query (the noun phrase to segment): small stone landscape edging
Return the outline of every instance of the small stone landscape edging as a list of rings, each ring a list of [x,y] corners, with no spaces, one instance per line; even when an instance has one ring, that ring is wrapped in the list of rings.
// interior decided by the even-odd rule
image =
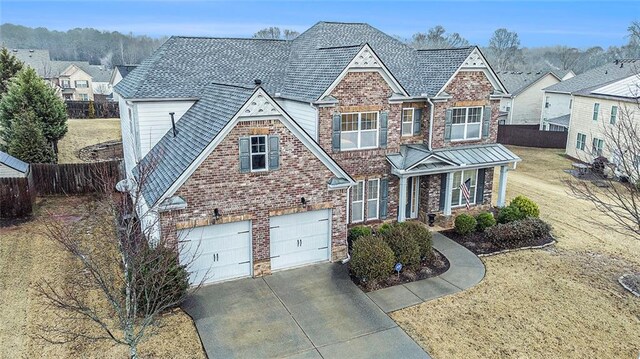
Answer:
[[[531,246],[512,249],[508,249],[496,252],[490,253],[481,254],[477,254],[478,257],[488,257],[496,255],[502,254],[519,251],[536,249],[540,249],[548,247],[557,243],[557,242],[554,238],[554,240],[550,242],[543,245],[535,246]]]
[[[636,291],[625,283],[624,284],[624,279],[630,274],[625,274],[618,278],[618,282],[627,290],[633,294],[638,297],[640,297],[640,293]]]

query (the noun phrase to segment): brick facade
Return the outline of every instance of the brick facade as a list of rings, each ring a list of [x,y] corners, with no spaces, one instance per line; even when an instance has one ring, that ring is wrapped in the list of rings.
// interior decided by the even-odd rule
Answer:
[[[175,238],[177,229],[234,221],[252,220],[252,227],[254,275],[270,274],[269,216],[272,216],[326,208],[332,208],[332,260],[343,259],[346,255],[346,190],[328,190],[327,183],[334,175],[278,119],[240,122],[236,126],[175,193],[186,200],[188,207],[184,210],[161,213],[161,222],[163,235]],[[238,138],[254,134],[280,135],[280,169],[263,172],[243,173],[239,171],[239,149]],[[212,215],[217,207],[223,216],[216,221]],[[307,206],[301,205],[301,197],[306,198]]]

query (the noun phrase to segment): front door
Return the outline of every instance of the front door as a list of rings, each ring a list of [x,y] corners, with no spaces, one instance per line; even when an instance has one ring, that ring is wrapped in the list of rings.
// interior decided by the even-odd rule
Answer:
[[[420,177],[409,177],[407,184],[407,202],[405,212],[405,218],[418,218],[419,189]]]

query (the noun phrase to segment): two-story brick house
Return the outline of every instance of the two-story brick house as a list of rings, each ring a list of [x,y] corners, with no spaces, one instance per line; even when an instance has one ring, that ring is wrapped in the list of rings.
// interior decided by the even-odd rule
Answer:
[[[179,239],[185,243],[199,242],[198,274],[211,268],[210,282],[260,274],[321,261],[344,259],[347,255],[346,238],[348,225],[414,218],[424,220],[429,212],[448,218],[453,212],[467,209],[459,187],[469,179],[472,207],[491,205],[494,167],[501,167],[498,205],[504,204],[507,169],[520,159],[496,142],[498,106],[506,91],[477,47],[418,51],[366,24],[320,22],[293,40],[230,39],[173,37],[115,87],[119,99],[127,175],[138,180],[148,172],[142,190],[145,203],[141,212],[151,209],[152,218],[141,222],[154,223],[153,234]]]

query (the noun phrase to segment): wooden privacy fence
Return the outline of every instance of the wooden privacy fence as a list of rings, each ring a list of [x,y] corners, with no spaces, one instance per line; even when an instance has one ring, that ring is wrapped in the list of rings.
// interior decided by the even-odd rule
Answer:
[[[35,201],[35,192],[32,188],[31,183],[31,174],[27,177],[17,178],[0,178],[0,218],[11,218],[24,217],[30,215],[32,212]]]
[[[92,102],[94,109],[94,118],[120,118],[118,102],[101,102],[79,101],[66,101],[67,114],[69,118],[80,119],[85,119],[90,118],[90,113],[89,109]]]
[[[565,148],[566,146],[568,132],[548,131],[540,131],[538,125],[499,125],[498,128],[497,142],[502,144],[542,148]]]
[[[123,178],[122,161],[104,161],[106,162],[66,164],[31,164],[31,171],[33,178],[33,183],[38,195],[71,194],[75,194],[102,193],[114,191],[116,183]]]

